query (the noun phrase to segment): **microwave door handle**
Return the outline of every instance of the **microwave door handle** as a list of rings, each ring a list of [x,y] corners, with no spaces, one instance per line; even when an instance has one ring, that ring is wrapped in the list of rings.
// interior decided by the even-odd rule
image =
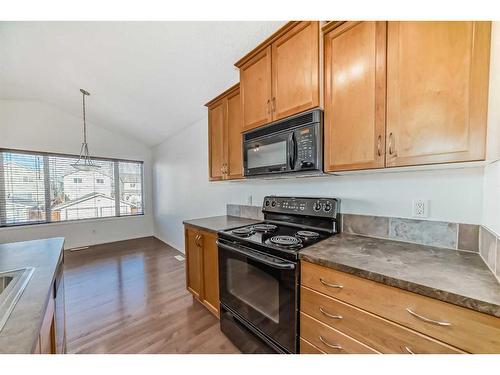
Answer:
[[[273,262],[268,260],[267,257],[262,256],[254,252],[249,251],[245,251],[232,246],[228,245],[217,240],[216,243],[220,248],[233,252],[240,254],[264,264],[265,264],[273,268],[280,269],[285,269],[289,270],[295,268],[295,264],[286,262]]]
[[[290,148],[289,162],[290,170],[294,170],[296,159],[297,147],[296,143],[295,134],[296,133],[292,132],[289,138],[289,150]]]

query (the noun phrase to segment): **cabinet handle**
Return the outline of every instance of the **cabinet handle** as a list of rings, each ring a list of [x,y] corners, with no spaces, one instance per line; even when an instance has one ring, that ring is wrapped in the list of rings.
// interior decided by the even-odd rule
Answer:
[[[381,135],[378,136],[377,145],[377,153],[380,158],[381,154]]]
[[[389,136],[389,154],[392,155],[393,155],[393,133],[391,132]]]
[[[339,320],[344,318],[340,315],[337,315],[331,314],[327,312],[321,307],[319,307],[319,311],[324,315],[330,318],[334,319],[338,319]]]
[[[271,101],[269,98],[267,101],[267,114],[270,115],[271,113],[271,106],[270,108]]]
[[[276,100],[274,96],[272,99],[272,112],[275,112],[276,110]]]
[[[404,347],[405,351],[409,354],[416,354],[407,346]]]
[[[196,246],[201,247],[201,243],[200,245],[199,241],[201,239],[201,235],[197,235],[195,238],[195,242]]]
[[[319,340],[325,345],[333,349],[341,350],[342,348],[342,346],[338,344],[332,344],[327,341],[320,335],[319,336]]]
[[[449,322],[445,322],[433,320],[420,315],[414,312],[409,308],[406,308],[406,311],[415,317],[425,322],[441,326],[451,326],[451,323]]]
[[[328,287],[341,289],[342,287],[343,289],[343,285],[337,284],[333,284],[323,280],[324,279],[320,278],[320,282],[324,285]]]

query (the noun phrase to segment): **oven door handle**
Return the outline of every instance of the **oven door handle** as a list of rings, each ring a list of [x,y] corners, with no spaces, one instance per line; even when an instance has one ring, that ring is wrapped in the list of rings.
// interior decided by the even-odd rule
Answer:
[[[282,262],[273,262],[267,259],[268,257],[260,255],[252,251],[248,250],[242,250],[238,248],[228,245],[217,240],[216,244],[223,249],[240,254],[264,264],[265,264],[273,268],[280,269],[284,269],[288,270],[295,269],[295,263],[280,261]]]

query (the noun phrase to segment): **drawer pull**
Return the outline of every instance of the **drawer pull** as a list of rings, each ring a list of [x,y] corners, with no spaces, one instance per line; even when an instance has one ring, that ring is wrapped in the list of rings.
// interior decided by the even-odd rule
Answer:
[[[321,307],[319,307],[319,311],[324,315],[330,318],[335,319],[339,319],[339,320],[343,318],[341,315],[337,315],[331,314],[327,312]]]
[[[451,326],[451,323],[447,322],[436,321],[425,317],[418,314],[414,312],[409,308],[406,308],[406,311],[412,315],[425,322],[441,326]]]
[[[410,354],[415,354],[409,347],[405,346],[404,348],[407,353]]]
[[[343,286],[339,284],[333,284],[323,280],[324,279],[320,278],[320,282],[324,285],[328,287],[341,289],[342,287],[343,289]]]
[[[337,344],[332,344],[328,343],[320,334],[319,339],[324,345],[325,345],[333,349],[341,350],[342,348],[342,346]]]

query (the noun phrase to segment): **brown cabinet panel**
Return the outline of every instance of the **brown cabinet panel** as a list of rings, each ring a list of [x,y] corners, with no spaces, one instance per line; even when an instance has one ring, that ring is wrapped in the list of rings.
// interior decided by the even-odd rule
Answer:
[[[392,321],[455,347],[471,353],[500,353],[500,319],[492,316],[410,292],[307,262],[301,262],[302,271],[301,278],[302,285],[314,290]],[[433,324],[425,319],[446,323],[446,325]],[[343,286],[341,287],[331,287],[331,283]]]
[[[325,171],[334,171],[376,168],[384,167],[385,139],[385,126],[386,32],[386,22],[346,22],[326,34],[324,38],[325,60],[325,106],[324,110],[325,158]]]
[[[223,165],[225,158],[225,148],[224,146],[225,142],[226,104],[223,100],[209,108],[209,180],[221,180],[223,177]]]
[[[368,345],[381,353],[402,354],[435,354],[442,353],[453,354],[464,353],[459,350],[414,331],[340,301],[317,292],[305,287],[301,287],[301,305],[300,310],[312,317]]]
[[[55,341],[55,337],[54,314],[54,307],[55,309],[53,294],[51,293],[46,309],[44,317],[40,331],[39,340],[39,348],[41,354],[56,354]]]
[[[485,147],[488,75],[489,67],[490,32],[491,24],[487,22],[388,22],[387,70],[387,143],[386,166],[403,166],[436,163],[468,161],[485,159]]]
[[[378,352],[372,348],[332,328],[302,312],[300,314],[300,335],[306,340],[322,351],[331,354],[377,354]]]
[[[186,266],[186,285],[188,290],[197,297],[201,297],[202,285],[202,269],[201,265],[202,257],[200,243],[200,235],[198,231],[190,228],[185,228],[185,244]]]
[[[219,291],[218,268],[218,250],[216,242],[217,238],[217,235],[206,232],[202,232],[203,242],[203,299],[206,305],[215,315],[219,315]]]
[[[242,136],[242,128],[241,105],[239,89],[228,95],[227,100],[227,152],[228,178],[230,179],[243,178]]]
[[[302,338],[300,338],[300,354],[327,354],[310,343],[306,340]]]
[[[218,270],[218,250],[216,242],[217,238],[216,234],[196,229],[189,226],[185,226],[185,242],[186,264],[186,282],[187,288],[193,295],[198,300],[211,312],[219,318],[219,293]]]
[[[273,121],[319,106],[319,22],[304,21],[298,23],[295,27],[278,39],[272,45],[272,93],[271,104]]]
[[[272,93],[271,76],[271,47],[269,46],[263,50],[246,63],[240,69],[240,88],[243,122],[243,130],[249,130],[260,126],[272,121],[271,104]]]

